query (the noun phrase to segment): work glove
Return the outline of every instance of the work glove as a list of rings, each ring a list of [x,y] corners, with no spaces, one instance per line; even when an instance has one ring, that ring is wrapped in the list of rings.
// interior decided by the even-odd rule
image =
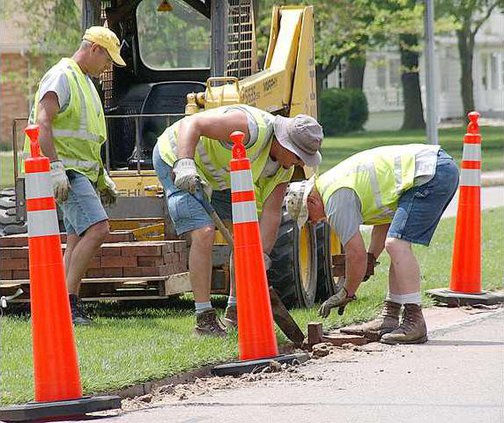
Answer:
[[[348,296],[348,293],[345,287],[342,287],[337,293],[329,298],[323,303],[319,309],[318,313],[320,317],[327,318],[330,313],[332,308],[338,308],[338,314],[342,315],[347,304],[352,301],[356,300],[356,295]]]
[[[110,206],[114,205],[119,195],[119,193],[114,182],[105,170],[102,171],[104,172],[99,175],[97,183],[97,187],[100,194],[101,201],[104,206]]]
[[[50,162],[50,174],[52,182],[54,197],[58,203],[63,203],[68,199],[68,195],[71,188],[70,183],[63,164],[60,160]]]
[[[176,161],[173,166],[173,172],[175,175],[174,183],[177,188],[190,192],[191,194],[195,194],[200,185],[202,187],[204,192],[207,192],[208,186],[206,182],[202,180],[197,171],[194,159],[188,158],[183,158]]]

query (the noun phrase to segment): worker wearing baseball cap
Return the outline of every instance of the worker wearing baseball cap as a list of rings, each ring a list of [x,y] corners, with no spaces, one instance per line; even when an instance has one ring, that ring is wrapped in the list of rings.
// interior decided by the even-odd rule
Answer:
[[[46,73],[39,84],[28,123],[40,125],[40,144],[43,154],[49,158],[51,163],[51,173],[54,195],[63,214],[67,237],[67,244],[64,257],[67,285],[74,324],[89,324],[90,320],[84,313],[78,296],[82,277],[86,274],[89,263],[109,233],[108,217],[103,206],[113,204],[118,194],[114,183],[105,170],[101,157],[101,147],[107,138],[103,106],[91,77],[97,77],[113,64],[120,66],[126,65],[120,54],[120,43],[117,37],[109,28],[95,26],[86,30],[79,48],[71,58],[63,58]],[[25,151],[29,151],[29,140],[25,140]]]

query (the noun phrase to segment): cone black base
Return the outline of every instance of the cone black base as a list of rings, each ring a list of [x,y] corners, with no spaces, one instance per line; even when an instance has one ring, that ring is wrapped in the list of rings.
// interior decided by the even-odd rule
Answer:
[[[449,289],[434,289],[427,291],[427,294],[440,303],[446,304],[450,307],[456,307],[466,305],[494,305],[500,303],[504,303],[504,294],[500,293],[495,293],[483,291],[481,294],[472,294],[453,291]]]
[[[0,408],[0,420],[8,422],[26,421],[35,420],[52,419],[61,417],[80,416],[93,412],[116,409],[121,409],[121,398],[117,396],[98,396],[94,397],[83,397],[78,399],[72,400],[48,402],[32,402],[21,405],[15,405],[10,407]]]
[[[284,354],[277,356],[268,358],[252,360],[245,360],[237,362],[228,363],[216,366],[212,369],[212,373],[217,376],[238,376],[246,373],[257,372],[269,366],[273,362],[292,364],[297,363],[303,363],[309,359],[309,355],[306,353],[295,353],[293,354]]]

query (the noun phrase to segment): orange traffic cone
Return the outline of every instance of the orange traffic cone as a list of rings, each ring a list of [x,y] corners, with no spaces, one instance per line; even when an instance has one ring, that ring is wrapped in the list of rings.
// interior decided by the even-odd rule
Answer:
[[[30,137],[31,157],[25,160],[25,169],[26,205],[28,224],[29,249],[30,297],[32,322],[35,402],[24,405],[0,409],[0,420],[19,421],[84,414],[89,412],[116,408],[120,408],[120,397],[105,397],[83,398],[69,302],[66,286],[62,252],[56,206],[51,183],[49,159],[40,155],[40,147],[38,141],[39,125],[30,125],[25,132]]]
[[[450,286],[450,290],[442,289],[431,290],[427,292],[438,300],[453,306],[468,304],[493,304],[503,301],[504,297],[481,291],[481,157],[481,137],[478,123],[479,113],[474,111],[468,114],[470,122],[467,127],[467,132],[464,137],[463,156],[462,160],[455,234]]]
[[[255,194],[250,162],[246,155],[246,150],[243,144],[244,133],[236,131],[229,136],[234,144],[232,150],[232,158],[230,162],[231,180],[231,193],[233,224],[234,244],[233,250],[237,299],[239,356],[242,362],[216,366],[213,370],[216,375],[233,374],[238,374],[251,371],[258,368],[267,366],[272,360],[282,362],[292,363],[295,359],[300,362],[308,359],[305,354],[278,355],[278,350],[275,333],[261,239],[255,200]]]

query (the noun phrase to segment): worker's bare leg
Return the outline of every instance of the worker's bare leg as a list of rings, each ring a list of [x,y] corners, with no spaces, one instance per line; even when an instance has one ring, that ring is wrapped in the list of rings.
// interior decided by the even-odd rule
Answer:
[[[190,279],[195,302],[196,316],[196,323],[195,332],[200,335],[224,336],[225,332],[214,310],[211,305],[210,298],[212,267],[212,251],[215,235],[215,228],[212,226],[207,226],[191,232],[191,245],[189,255],[189,265]]]
[[[189,265],[190,279],[194,297],[196,303],[210,302],[210,293],[212,269],[212,250],[215,234],[215,229],[212,225],[191,231],[191,245],[189,255]]]
[[[88,268],[89,263],[92,258],[97,252],[103,242],[110,231],[108,221],[103,221],[95,224],[87,229],[84,235],[80,238],[76,235],[69,235],[67,241],[67,247],[64,260],[65,261],[67,284],[69,294],[79,295],[80,284]],[[68,244],[70,244],[70,249],[68,249]]]
[[[424,318],[421,309],[420,278],[420,271],[418,263],[413,253],[411,243],[400,239],[392,238],[387,238],[385,245],[386,250],[390,256],[391,260],[389,287],[389,297],[392,301],[403,305],[404,309],[401,325],[395,330],[382,336],[380,341],[388,344],[405,343],[419,343],[426,342],[427,338],[427,331]]]

